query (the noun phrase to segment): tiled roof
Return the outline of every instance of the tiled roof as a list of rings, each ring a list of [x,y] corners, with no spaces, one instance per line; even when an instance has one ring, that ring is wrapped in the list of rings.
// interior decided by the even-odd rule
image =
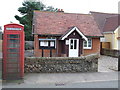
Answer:
[[[118,16],[114,17],[107,18],[103,29],[103,32],[106,32],[113,31],[119,26],[118,21]]]
[[[34,32],[32,33],[37,34],[48,35],[52,34],[53,35],[55,34],[62,35],[67,32],[70,28],[74,26],[78,28],[80,31],[81,32],[85,35],[88,36],[102,36],[102,35],[95,21],[94,20],[93,16],[89,14],[78,14],[68,13],[52,12],[48,12],[34,11],[33,23],[34,25]]]
[[[99,27],[99,28],[101,31],[102,33],[103,31],[103,30],[106,19],[107,18],[118,16],[118,14],[107,13],[97,12],[90,11],[91,15],[93,15],[94,18]]]

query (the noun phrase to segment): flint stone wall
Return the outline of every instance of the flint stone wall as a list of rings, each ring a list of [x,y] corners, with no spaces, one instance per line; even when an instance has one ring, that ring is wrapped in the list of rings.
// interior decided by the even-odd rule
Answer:
[[[25,73],[60,73],[67,72],[65,73],[78,72],[97,72],[98,70],[98,57],[100,56],[96,55],[88,55],[90,56],[75,57],[76,58],[70,57],[26,57],[25,60],[25,67],[24,69]]]

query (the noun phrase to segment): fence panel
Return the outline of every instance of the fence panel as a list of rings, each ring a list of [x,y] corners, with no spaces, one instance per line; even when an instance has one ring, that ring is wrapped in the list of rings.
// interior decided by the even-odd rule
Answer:
[[[115,57],[118,57],[119,55],[120,50],[107,49],[103,48],[101,54],[104,55]]]

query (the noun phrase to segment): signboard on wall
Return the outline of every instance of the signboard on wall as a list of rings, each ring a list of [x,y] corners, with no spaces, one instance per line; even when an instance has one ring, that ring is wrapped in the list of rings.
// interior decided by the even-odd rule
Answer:
[[[102,37],[101,39],[100,37],[100,42],[105,42],[106,41],[104,37]]]
[[[69,40],[66,40],[65,44],[66,42],[66,45],[69,45]]]

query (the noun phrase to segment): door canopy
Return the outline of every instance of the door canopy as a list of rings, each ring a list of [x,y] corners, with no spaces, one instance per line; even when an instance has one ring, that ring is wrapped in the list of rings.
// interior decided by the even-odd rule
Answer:
[[[74,27],[67,32],[68,33],[63,34],[60,38],[60,40],[64,40],[66,38],[73,32],[76,30],[80,36],[82,36],[83,39],[87,41],[88,40],[86,36],[81,32],[80,31],[77,27]]]

